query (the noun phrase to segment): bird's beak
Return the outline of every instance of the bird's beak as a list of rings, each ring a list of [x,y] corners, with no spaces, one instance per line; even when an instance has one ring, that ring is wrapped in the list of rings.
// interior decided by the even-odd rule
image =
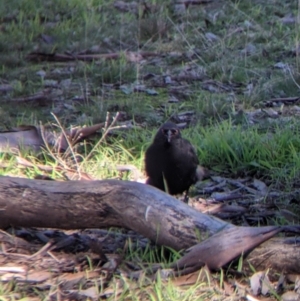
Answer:
[[[167,140],[169,144],[171,141],[172,135],[172,131],[170,130],[168,130],[167,135]]]

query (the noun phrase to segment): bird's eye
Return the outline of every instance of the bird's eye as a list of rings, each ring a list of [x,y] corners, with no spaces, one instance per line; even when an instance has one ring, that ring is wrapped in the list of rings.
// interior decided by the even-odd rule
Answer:
[[[162,129],[162,133],[165,135],[169,135],[168,134],[170,131],[172,135],[177,135],[178,134],[178,130],[176,129]]]

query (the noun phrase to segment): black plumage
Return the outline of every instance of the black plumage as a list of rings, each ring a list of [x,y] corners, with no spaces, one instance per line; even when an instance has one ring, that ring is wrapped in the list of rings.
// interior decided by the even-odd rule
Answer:
[[[190,186],[199,180],[199,172],[198,166],[199,162],[194,148],[190,142],[182,137],[179,129],[175,123],[167,122],[161,126],[156,135],[153,142],[146,151],[145,158],[145,169],[148,177],[147,184],[154,186],[173,195],[176,194],[183,193],[184,191],[188,192]]]

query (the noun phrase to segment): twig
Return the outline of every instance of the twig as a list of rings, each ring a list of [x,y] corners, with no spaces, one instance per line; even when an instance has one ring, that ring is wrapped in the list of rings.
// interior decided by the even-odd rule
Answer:
[[[72,147],[73,146],[67,134],[62,126],[60,122],[56,116],[52,111],[51,114],[54,118],[62,131],[62,132],[65,137],[68,144],[70,150],[72,154],[77,168],[76,168],[78,172],[80,179],[81,177],[80,168],[78,162],[77,162],[75,154]]]
[[[91,159],[90,158],[95,150],[102,142],[106,137],[109,132],[116,122],[118,118],[120,113],[118,111],[115,116],[114,116],[112,121],[110,125],[108,127],[108,118],[109,114],[107,114],[107,117],[105,123],[104,132],[102,136],[98,142],[96,144],[91,151],[84,159],[82,163],[83,163],[89,159]]]
[[[53,153],[52,149],[50,148],[46,138],[44,134],[44,130],[43,130],[44,128],[42,124],[40,124],[41,131],[40,131],[42,138],[44,142],[44,145],[46,149],[53,158],[54,159],[60,164],[62,165],[60,166],[66,167],[66,165],[63,160],[62,160],[57,156]]]
[[[296,81],[292,73],[290,66],[287,64],[287,69],[289,72],[292,79],[294,83],[297,87],[299,90],[300,88],[300,87]]]

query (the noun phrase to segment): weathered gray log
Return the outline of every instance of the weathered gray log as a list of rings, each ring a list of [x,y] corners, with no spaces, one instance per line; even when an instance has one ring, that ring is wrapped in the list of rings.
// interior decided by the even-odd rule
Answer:
[[[131,229],[149,238],[158,244],[168,246],[177,250],[185,249],[194,245],[200,241],[219,232],[233,227],[239,228],[214,217],[201,213],[161,191],[149,186],[133,182],[112,180],[96,181],[76,181],[62,182],[33,180],[18,178],[0,177],[0,229],[12,226],[54,228],[67,229],[98,228],[117,226]],[[278,271],[295,272],[300,270],[300,242],[295,240],[292,244],[284,239],[272,239],[256,248],[255,252],[251,252],[247,259],[255,268],[259,265],[259,269],[274,268]],[[225,238],[222,242],[228,246],[223,248],[228,250],[232,242],[232,238],[227,243]],[[272,250],[272,257],[269,256],[268,250]],[[287,266],[285,258],[289,258]],[[237,236],[237,240],[241,239]]]
[[[113,180],[95,181],[73,181],[63,182],[23,179],[23,178],[0,177],[0,228],[5,228],[9,226],[38,227],[49,228],[72,229],[99,228],[116,226],[131,229],[141,234],[159,244],[168,246],[178,250],[186,248],[210,236],[226,227],[233,226],[221,220],[201,213],[161,191],[150,186],[134,182]]]

